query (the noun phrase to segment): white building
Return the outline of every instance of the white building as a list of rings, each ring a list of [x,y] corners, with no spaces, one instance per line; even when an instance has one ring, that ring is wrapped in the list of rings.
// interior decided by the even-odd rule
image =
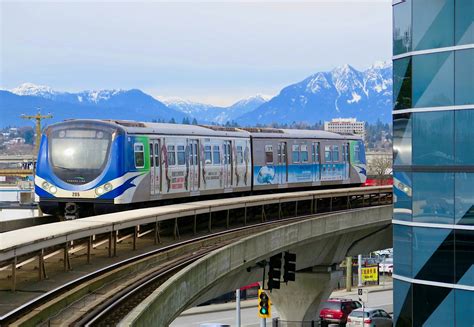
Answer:
[[[354,134],[359,135],[365,138],[365,122],[357,121],[356,118],[336,118],[329,122],[324,122],[324,130],[326,131],[333,132],[341,134]]]

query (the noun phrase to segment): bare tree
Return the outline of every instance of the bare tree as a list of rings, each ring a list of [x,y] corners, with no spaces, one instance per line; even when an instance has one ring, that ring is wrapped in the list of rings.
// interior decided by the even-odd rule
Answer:
[[[376,156],[371,160],[370,164],[372,172],[374,172],[377,177],[378,178],[382,178],[390,174],[392,170],[392,158],[388,155],[378,155],[380,156]]]

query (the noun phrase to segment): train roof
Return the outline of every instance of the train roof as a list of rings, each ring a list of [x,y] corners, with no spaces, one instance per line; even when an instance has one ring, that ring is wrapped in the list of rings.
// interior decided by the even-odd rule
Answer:
[[[152,134],[198,136],[213,136],[217,137],[221,136],[234,137],[247,137],[251,136],[255,138],[286,138],[342,139],[359,140],[362,138],[357,135],[345,135],[319,130],[280,129],[276,128],[244,127],[233,127],[209,125],[191,125],[181,124],[161,123],[143,122],[124,120],[105,120],[81,119],[79,120],[68,120],[63,123],[95,123],[113,125],[120,128],[126,132],[132,134]]]

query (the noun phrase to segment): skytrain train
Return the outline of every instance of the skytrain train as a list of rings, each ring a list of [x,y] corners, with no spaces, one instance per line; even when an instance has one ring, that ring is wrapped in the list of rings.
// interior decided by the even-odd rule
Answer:
[[[123,207],[138,207],[184,197],[200,197],[240,193],[273,192],[277,190],[360,185],[366,181],[366,164],[364,144],[360,137],[343,135],[317,130],[298,130],[266,128],[231,128],[215,126],[186,125],[110,120],[69,120],[49,126],[43,134],[39,151],[35,180],[35,189],[40,199],[40,206],[43,212],[72,219],[84,216],[113,211]]]

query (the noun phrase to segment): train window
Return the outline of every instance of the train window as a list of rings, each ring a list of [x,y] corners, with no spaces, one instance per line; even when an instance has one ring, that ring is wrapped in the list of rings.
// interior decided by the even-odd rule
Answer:
[[[135,143],[134,145],[134,149],[135,167],[138,168],[143,168],[144,166],[144,147],[142,143]]]
[[[331,147],[329,146],[325,146],[325,162],[331,162],[332,160],[332,156]]]
[[[299,163],[300,161],[300,146],[298,145],[293,145],[292,148],[292,162],[295,163]]]
[[[301,145],[301,150],[300,155],[302,164],[303,163],[307,163],[308,161],[308,149],[307,145]]]
[[[155,152],[154,150],[155,158],[155,166],[158,167],[159,167],[160,163],[160,150],[158,142],[157,144],[156,142],[154,146],[155,148]]]
[[[183,145],[178,145],[177,148],[177,159],[178,165],[185,165],[185,146]]]
[[[268,164],[273,164],[273,149],[272,145],[265,145],[265,162]]]
[[[359,160],[360,156],[360,151],[359,144],[355,144],[354,147],[354,156],[353,160],[354,158],[357,162]]]
[[[237,162],[238,164],[242,164],[244,162],[244,158],[243,147],[241,146],[237,146]]]
[[[172,166],[176,165],[175,148],[175,146],[173,145],[168,145],[167,148],[167,158],[168,166]]]
[[[224,164],[230,164],[231,162],[231,150],[230,141],[226,141],[224,145],[223,144],[224,156]]]
[[[204,147],[205,155],[205,164],[211,164],[212,162],[212,157],[211,146],[206,146]]]
[[[219,145],[214,145],[213,148],[213,164],[217,165],[220,164],[220,149]]]
[[[333,158],[332,158],[334,162],[338,162],[339,160],[339,146],[335,145],[333,147]]]
[[[343,160],[344,162],[348,162],[349,160],[349,146],[348,144],[344,144],[343,147]]]
[[[151,144],[153,143],[149,144],[149,150],[150,162],[150,166],[153,167],[154,165],[154,153],[153,144]]]

